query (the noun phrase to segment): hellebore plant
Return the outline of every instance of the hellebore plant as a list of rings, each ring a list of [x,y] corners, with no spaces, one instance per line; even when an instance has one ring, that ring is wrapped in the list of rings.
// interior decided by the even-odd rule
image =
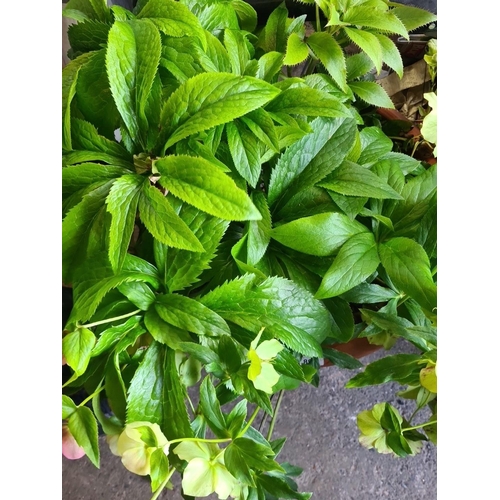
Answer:
[[[361,444],[401,456],[414,454],[423,440],[435,441],[437,414],[436,359],[436,168],[394,151],[392,142],[379,127],[365,125],[364,116],[370,105],[392,107],[391,101],[372,77],[384,62],[400,74],[403,66],[389,34],[407,36],[407,32],[436,19],[431,13],[383,0],[317,1],[316,33],[305,36],[305,16],[290,20],[284,3],[273,12],[263,27],[258,27],[255,9],[241,0],[139,0],[133,12],[95,0],[70,0],[63,14],[78,21],[68,29],[71,62],[64,68],[62,101],[63,283],[72,287],[74,305],[63,332],[62,351],[67,364],[63,384],[63,441],[81,447],[89,459],[99,467],[98,427],[102,429],[113,452],[132,473],[150,476],[154,499],[159,496],[177,470],[182,476],[183,495],[246,499],[285,498],[308,499],[311,493],[299,493],[293,478],[301,470],[276,460],[286,440],[271,438],[284,392],[305,383],[318,384],[320,361],[326,358],[342,369],[362,368],[360,361],[331,347],[360,336],[389,348],[400,337],[413,344],[420,353],[389,355],[367,366],[347,384],[353,388],[395,381],[407,387],[403,396],[415,399],[417,408],[407,422],[386,402],[360,415]],[[428,407],[433,413],[424,424],[412,425],[413,417]],[[260,412],[269,417],[268,430],[252,425]],[[348,57],[345,50],[352,41],[361,51]],[[292,76],[298,63],[303,63],[301,76]],[[73,459],[81,453],[76,449],[66,455]]]

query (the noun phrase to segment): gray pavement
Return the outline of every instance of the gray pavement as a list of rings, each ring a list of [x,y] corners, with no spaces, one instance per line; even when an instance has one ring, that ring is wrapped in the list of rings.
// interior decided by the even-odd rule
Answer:
[[[287,436],[287,441],[279,457],[280,462],[288,461],[305,469],[297,481],[301,491],[313,492],[312,500],[371,500],[378,499],[401,500],[435,500],[437,479],[436,447],[427,442],[418,456],[406,458],[396,458],[365,449],[359,445],[356,418],[358,412],[372,407],[375,403],[387,401],[394,405],[407,417],[412,412],[413,404],[396,396],[399,385],[393,384],[357,389],[345,389],[344,384],[357,372],[328,367],[321,370],[321,381],[319,389],[306,385],[285,394],[272,438]],[[150,500],[151,492],[148,480],[130,473],[121,465],[119,458],[112,455],[103,439],[101,443],[101,470],[96,469],[86,458],[72,462],[63,457],[62,478],[63,500]],[[160,500],[181,500],[179,474],[173,477],[174,490],[161,493]],[[394,352],[413,352],[411,346],[400,344],[394,348]],[[362,362],[367,363],[379,358],[383,353],[379,352],[364,358]]]

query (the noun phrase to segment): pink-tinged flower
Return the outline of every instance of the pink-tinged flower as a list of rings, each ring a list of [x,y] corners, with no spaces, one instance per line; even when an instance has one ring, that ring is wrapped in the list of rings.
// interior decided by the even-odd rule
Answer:
[[[84,448],[80,447],[71,433],[67,424],[68,423],[62,423],[62,454],[67,458],[73,460],[81,458],[85,455]]]

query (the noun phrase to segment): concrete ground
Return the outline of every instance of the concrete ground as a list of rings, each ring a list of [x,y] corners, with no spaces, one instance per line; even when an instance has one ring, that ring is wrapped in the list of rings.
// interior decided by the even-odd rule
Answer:
[[[436,447],[426,442],[420,454],[414,457],[400,458],[379,454],[372,450],[367,450],[359,445],[356,418],[358,412],[372,407],[375,403],[387,401],[394,405],[408,418],[413,409],[413,404],[394,395],[401,388],[397,383],[359,389],[345,389],[344,384],[357,372],[328,367],[321,370],[320,388],[305,385],[293,391],[285,393],[276,423],[273,438],[287,435],[288,439],[279,457],[280,462],[288,461],[305,470],[298,479],[299,491],[313,493],[312,500],[372,500],[377,499],[400,500],[436,500],[437,472]],[[149,480],[130,473],[122,466],[119,458],[112,455],[103,439],[101,443],[101,470],[96,469],[86,458],[72,462],[63,457],[62,478],[63,500],[149,500],[151,496]],[[164,490],[159,500],[181,500],[179,474],[173,477],[174,491]],[[406,343],[394,347],[394,352],[414,352]],[[378,352],[363,359],[364,364],[373,361],[385,353]]]

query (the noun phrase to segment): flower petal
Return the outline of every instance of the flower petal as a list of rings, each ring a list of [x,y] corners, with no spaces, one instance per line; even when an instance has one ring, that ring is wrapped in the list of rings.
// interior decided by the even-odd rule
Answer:
[[[143,446],[139,446],[134,449],[129,449],[124,452],[122,456],[122,462],[125,467],[131,472],[142,476],[150,474],[150,457],[152,452],[156,448],[146,448]]]
[[[62,424],[62,454],[67,458],[73,460],[81,458],[86,454],[83,448],[79,446],[75,439],[68,428],[67,424]]]
[[[196,497],[204,497],[209,495],[215,491],[214,476],[214,470],[209,461],[203,458],[192,458],[189,462],[183,474],[182,483],[182,488],[185,495]]]
[[[221,450],[214,444],[190,441],[183,441],[172,451],[178,455],[180,459],[190,462],[195,458],[201,458],[209,461],[213,455],[217,455]]]
[[[273,367],[271,363],[267,362],[261,362],[261,371],[260,373],[253,382],[256,389],[261,390],[269,394],[273,393],[272,387],[279,381],[280,376]]]
[[[258,346],[256,350],[257,354],[261,360],[270,360],[274,358],[280,351],[284,349],[284,347],[278,340],[274,339],[272,340],[268,340],[263,342]]]

